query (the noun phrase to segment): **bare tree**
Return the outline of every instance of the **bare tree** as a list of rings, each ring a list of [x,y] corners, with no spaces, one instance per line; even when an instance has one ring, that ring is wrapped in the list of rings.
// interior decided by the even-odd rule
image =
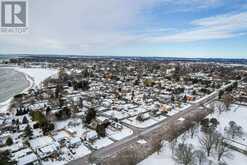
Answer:
[[[215,108],[219,113],[220,114],[226,110],[226,107],[224,103],[220,102],[216,102],[215,104]]]
[[[202,165],[202,163],[206,161],[206,156],[204,151],[200,150],[196,150],[194,153],[195,156],[198,162],[198,165]]]
[[[73,117],[75,117],[75,114],[79,112],[79,111],[78,107],[73,98],[70,98],[69,100],[72,111],[71,110],[72,116]]]
[[[169,143],[170,145],[171,150],[172,152],[172,156],[174,154],[177,143],[177,139],[175,139]]]
[[[179,164],[186,165],[191,165],[195,164],[195,159],[193,151],[193,146],[191,144],[189,145],[181,143],[180,143],[176,149],[173,159]]]
[[[228,111],[231,104],[232,104],[233,100],[232,96],[230,94],[226,94],[225,96],[224,94],[224,100],[223,101],[225,106]]]
[[[163,146],[163,144],[161,140],[160,142],[159,142],[155,145],[155,149],[157,152],[158,155],[161,151]]]
[[[132,149],[130,150],[125,150],[121,155],[120,153],[119,159],[120,165],[126,165],[124,164],[132,165],[136,165],[137,163],[138,157],[136,152]]]
[[[210,156],[211,151],[214,145],[217,140],[217,135],[216,137],[215,132],[209,131],[208,133],[203,136],[205,137],[199,138],[199,141],[203,149],[207,152],[207,156]]]
[[[217,160],[220,161],[223,157],[227,157],[231,156],[230,150],[226,145],[223,140],[222,138],[220,142],[218,145],[217,150],[216,148],[217,156]]]
[[[215,133],[215,139],[216,137],[215,144],[215,148],[217,151],[218,146],[221,142],[223,138],[223,137],[220,133],[216,132]]]
[[[208,165],[213,165],[213,161],[211,160],[209,160],[208,163]]]
[[[156,137],[152,139],[152,142],[151,142],[155,152],[157,152],[158,155],[160,153],[163,146],[162,136],[163,135],[159,134],[155,136]]]
[[[225,162],[219,162],[218,165],[229,165]]]
[[[229,122],[229,127],[226,127],[225,129],[225,133],[226,131],[227,135],[231,136],[232,140],[233,139],[237,136],[237,137],[241,137],[243,135],[243,131],[241,126],[237,125],[236,122],[232,121]]]
[[[193,138],[196,131],[197,131],[198,127],[198,126],[197,122],[193,122],[193,124],[191,128],[190,127],[190,132],[191,138]]]

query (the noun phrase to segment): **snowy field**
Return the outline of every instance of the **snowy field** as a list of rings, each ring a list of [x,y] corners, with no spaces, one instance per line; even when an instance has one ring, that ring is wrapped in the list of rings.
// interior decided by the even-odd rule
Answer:
[[[35,86],[39,86],[41,83],[41,82],[50,77],[56,75],[58,71],[56,69],[42,68],[25,68],[15,67],[14,69],[17,71],[21,72],[27,75],[28,80],[30,80],[30,78],[31,78]]]
[[[172,157],[172,152],[169,144],[167,143],[165,143],[160,153],[156,153],[152,155],[143,161],[138,164],[139,165],[173,165],[177,165],[177,164]],[[231,152],[231,157],[224,160],[227,164],[228,165],[246,165],[247,160],[247,156],[244,155],[238,152],[234,151]],[[219,162],[216,161],[212,162],[212,165],[218,165],[218,163]],[[205,161],[203,165],[207,165],[210,163]],[[210,158],[212,161],[216,159],[213,157]],[[196,146],[199,148],[200,148],[200,146]],[[188,142],[190,141],[185,141]]]
[[[235,121],[238,125],[242,126],[242,127],[246,132],[247,130],[247,106],[245,106],[233,104],[230,108],[231,110],[225,112],[221,114],[217,113],[215,113],[208,116],[210,117],[214,117],[218,119],[220,123],[220,125],[216,128],[218,128],[217,130],[222,133],[224,132],[224,128],[227,126],[230,121]]]
[[[247,106],[243,106],[234,104],[230,107],[229,111],[222,112],[220,115],[218,111],[208,116],[210,118],[217,118],[217,119],[220,123],[217,128],[217,132],[218,131],[225,136],[224,133],[224,128],[229,125],[230,120],[231,121],[235,121],[238,125],[242,126],[244,132],[243,139],[247,138],[246,137],[247,125]],[[140,163],[138,164],[141,165],[153,165],[162,164],[174,165],[178,164],[174,161],[172,151],[172,144],[168,142],[164,142],[161,150],[159,153],[155,153]],[[189,131],[180,136],[177,140],[177,143],[185,142],[183,143],[187,144],[192,144],[193,146],[194,151],[202,149],[202,147],[199,141],[198,137],[202,137],[204,135],[203,134],[200,130],[200,128],[197,128],[193,137],[192,139],[190,134]],[[246,165],[247,160],[247,156],[243,154],[236,151],[230,150],[230,153],[228,157],[223,157],[222,160],[224,162],[228,165]],[[209,158],[208,156],[207,158],[208,159],[204,161],[203,165],[207,165],[211,163],[213,165],[218,165],[217,156],[214,150]],[[198,164],[197,161],[196,164]]]

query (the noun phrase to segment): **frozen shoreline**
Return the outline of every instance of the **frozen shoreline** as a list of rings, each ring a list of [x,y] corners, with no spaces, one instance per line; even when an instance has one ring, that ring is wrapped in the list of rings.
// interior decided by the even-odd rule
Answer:
[[[35,68],[29,68],[11,67],[4,67],[2,68],[12,69],[19,73],[23,75],[28,83],[29,84],[27,88],[26,88],[19,93],[23,93],[28,91],[28,90],[35,87],[39,87],[41,82],[50,77],[56,74],[57,72],[57,70],[53,69]],[[13,98],[13,96],[11,97],[5,101],[0,103],[0,113],[6,113],[9,108],[11,102]],[[39,74],[39,71],[44,72]]]
[[[26,92],[27,91],[33,86],[34,82],[34,80],[28,75],[15,69],[14,67],[5,67],[3,68],[11,69],[15,70],[15,71],[24,76],[25,79],[28,83],[28,87],[21,91],[20,93]],[[6,100],[0,103],[0,113],[6,113],[9,108],[11,102],[13,98],[13,96],[10,97]]]

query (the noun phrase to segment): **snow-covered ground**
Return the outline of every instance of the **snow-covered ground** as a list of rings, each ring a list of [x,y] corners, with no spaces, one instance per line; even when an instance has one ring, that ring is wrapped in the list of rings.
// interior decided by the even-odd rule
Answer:
[[[159,122],[158,117],[157,119],[155,118],[151,118],[149,119],[144,121],[140,121],[136,120],[136,117],[131,117],[133,118],[126,119],[122,121],[130,125],[140,128],[146,128],[151,126]],[[160,120],[163,120],[167,118],[164,116],[160,116]]]
[[[146,128],[158,123],[159,122],[160,122],[166,119],[167,117],[167,116],[163,116],[161,115],[157,117],[152,117],[151,115],[149,119],[144,121],[140,121],[136,120],[136,116],[134,117],[123,120],[123,122],[136,127],[141,128]],[[172,116],[180,112],[185,110],[191,106],[190,104],[182,104],[180,108],[174,108],[166,114],[169,116]]]
[[[7,101],[0,103],[0,113],[4,113],[8,110],[10,102],[11,102],[12,98],[8,99]]]
[[[120,131],[116,130],[117,131],[113,131],[109,129],[106,129],[106,131],[109,137],[115,140],[119,140],[124,139],[124,138],[129,136],[133,134],[133,131],[130,129],[126,127],[122,127],[124,128]]]
[[[216,112],[208,116],[210,118],[217,118],[217,119],[220,123],[217,128],[218,131],[222,134],[224,134],[224,128],[229,125],[229,121],[235,121],[238,125],[242,126],[244,132],[244,136],[246,136],[247,126],[247,106],[243,106],[234,104],[230,107],[230,110],[228,111],[223,112],[220,114]],[[176,162],[174,161],[171,146],[171,144],[167,142],[164,142],[161,150],[159,153],[155,153],[150,156],[139,164],[140,165],[154,165],[161,164],[176,165]],[[192,144],[194,149],[195,150],[202,149],[198,137],[202,137],[204,135],[203,134],[198,127],[196,131],[195,130],[195,134],[192,139],[191,136],[189,132],[185,133],[178,138],[178,143],[183,141],[187,144]],[[243,154],[236,151],[231,150],[230,152],[231,156],[229,157],[224,157],[223,160],[226,164],[231,165],[246,165],[247,160],[247,156]],[[207,165],[211,159],[212,165],[214,165],[218,164],[217,158],[216,157],[216,153],[213,152],[210,157],[206,158],[209,159],[203,164]],[[247,137],[242,137],[245,138]]]
[[[76,159],[80,158],[86,155],[91,153],[91,152],[85,145],[81,144],[78,148],[74,149],[76,154],[74,156],[75,160]]]
[[[114,142],[107,137],[103,137],[105,138],[101,138],[95,141],[92,145],[92,147],[96,148],[94,149],[99,149],[107,146],[113,143]]]
[[[247,129],[247,106],[245,106],[233,104],[233,106],[232,104],[229,111],[226,111],[221,114],[217,113],[215,113],[208,116],[210,117],[218,118],[217,119],[220,123],[220,124],[217,128],[218,131],[222,133],[224,133],[224,128],[229,125],[230,120],[231,121],[234,121],[243,128],[246,133]]]
[[[117,111],[111,110],[103,113],[109,116],[111,116],[118,119],[121,119],[129,116],[130,115],[126,112],[122,111]]]
[[[30,83],[29,87],[23,90],[23,92],[24,92],[31,88],[31,87],[35,87],[40,85],[42,81],[43,81],[48,78],[57,74],[58,70],[54,69],[36,68],[28,68],[14,67],[10,67],[8,68],[14,69],[19,72],[24,73],[26,76],[26,78]],[[1,103],[0,104],[0,113],[4,113],[8,110],[10,102],[11,102],[12,98],[11,98],[6,101]]]
[[[172,165],[177,165],[173,158],[172,157],[172,152],[168,143],[166,143],[162,149],[160,153],[156,153],[152,155],[137,165],[159,165],[163,164]],[[247,160],[247,156],[244,155],[238,152],[234,151],[232,151],[231,154],[231,158],[229,158],[225,159],[225,162],[229,165],[246,165]],[[217,165],[217,161],[216,163],[212,164],[213,165]],[[206,165],[207,165],[208,162],[203,163]]]
[[[15,67],[14,69],[17,71],[21,72],[29,76],[29,77],[26,78],[29,80],[31,79],[29,78],[31,78],[35,86],[39,86],[41,82],[50,77],[56,75],[58,71],[56,69],[42,68],[25,68]]]

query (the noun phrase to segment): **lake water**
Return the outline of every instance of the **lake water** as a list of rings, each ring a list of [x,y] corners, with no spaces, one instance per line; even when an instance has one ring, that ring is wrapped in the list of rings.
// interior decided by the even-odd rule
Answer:
[[[5,101],[17,94],[21,92],[29,86],[29,83],[27,79],[26,81],[25,75],[21,73],[16,71],[13,69],[5,68],[1,68],[0,66],[0,103]]]

